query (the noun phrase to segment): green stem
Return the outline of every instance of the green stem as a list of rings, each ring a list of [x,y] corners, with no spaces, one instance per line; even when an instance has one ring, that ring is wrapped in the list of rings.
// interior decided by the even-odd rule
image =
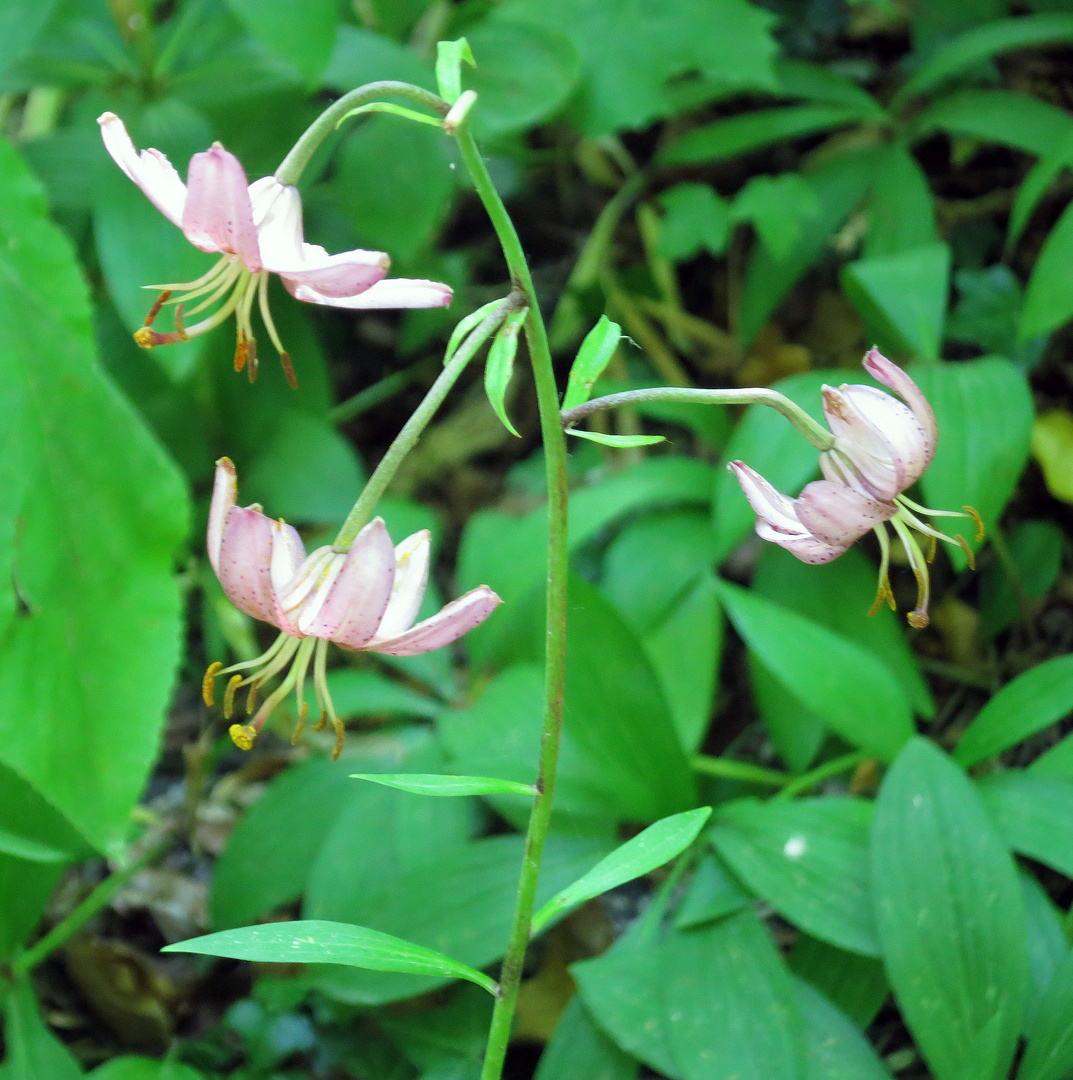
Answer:
[[[803,792],[809,790],[826,780],[857,767],[868,758],[868,754],[859,751],[847,754],[827,762],[805,773],[791,781],[776,795],[775,799],[791,799]]]
[[[173,841],[170,837],[165,841],[154,846],[127,865],[117,870],[95,888],[80,904],[30,948],[15,957],[10,968],[15,976],[25,976],[50,955],[74,936],[90,918],[105,907],[116,893],[137,873],[154,862],[172,846]]]
[[[783,415],[820,451],[832,450],[835,442],[834,436],[791,400],[778,392],[767,388],[729,389],[700,389],[680,387],[658,387],[628,391],[596,398],[561,413],[562,425],[569,426],[597,411],[645,402],[666,402],[712,404],[760,404],[772,407]]]
[[[296,185],[309,161],[319,146],[349,112],[383,97],[401,97],[427,107],[442,116],[446,116],[450,105],[434,93],[409,83],[394,81],[376,81],[355,89],[337,100],[314,120],[294,145],[275,173],[275,179],[282,185]]]
[[[525,302],[520,292],[512,292],[479,325],[455,352],[422,401],[403,427],[379,463],[343,524],[333,545],[337,551],[346,551],[364,525],[368,523],[376,506],[405,458],[417,443],[424,430],[470,360],[499,327],[509,312]]]
[[[500,242],[515,288],[521,291],[529,302],[525,330],[537,395],[546,468],[548,493],[548,562],[547,566],[544,711],[537,784],[538,793],[529,819],[513,924],[500,975],[500,991],[494,1008],[480,1080],[499,1080],[502,1074],[528,942],[543,849],[550,823],[558,760],[564,694],[566,647],[566,589],[568,565],[567,528],[567,448],[559,417],[559,399],[547,334],[519,237],[489,175],[466,121],[455,133],[460,152]]]
[[[701,754],[696,754],[691,757],[690,763],[694,771],[720,778],[767,785],[781,788],[791,782],[791,777],[786,773],[731,759]]]

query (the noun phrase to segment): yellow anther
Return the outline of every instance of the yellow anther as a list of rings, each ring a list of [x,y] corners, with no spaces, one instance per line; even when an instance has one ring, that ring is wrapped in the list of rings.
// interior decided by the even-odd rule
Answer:
[[[972,506],[966,505],[962,508],[972,519],[975,525],[976,531],[975,540],[978,544],[985,538],[985,527],[981,516]]]
[[[333,723],[335,734],[335,744],[332,755],[332,762],[337,761],[343,748],[345,735],[345,729],[342,723],[338,718],[334,718]]]
[[[954,538],[964,552],[969,568],[974,571],[976,569],[974,553],[966,540],[960,534],[956,534]]]
[[[896,610],[896,602],[888,578],[884,577],[879,583],[874,601],[868,612],[868,617],[874,617],[881,608],[885,601],[891,610]]]
[[[143,326],[136,331],[133,336],[137,345],[145,349],[151,349],[158,344],[160,335],[155,332],[148,326]]]
[[[230,719],[234,710],[234,699],[236,691],[243,681],[241,674],[235,673],[230,679],[225,690],[223,704],[223,712],[225,719]]]
[[[309,711],[308,703],[303,702],[300,708],[299,713],[298,722],[292,735],[291,742],[292,746],[297,744],[304,730]]]
[[[329,717],[327,711],[322,709],[320,717],[317,723],[313,728],[314,731],[319,732],[324,730],[328,722]]]
[[[235,353],[234,356],[234,369],[236,373],[242,371],[246,365],[248,354],[248,344],[245,332],[240,330],[238,333]]]
[[[173,315],[173,319],[178,337],[183,341],[188,341],[189,337],[185,330],[183,319],[183,304],[179,303],[175,308]]]
[[[919,610],[915,610],[907,614],[907,621],[912,628],[919,629],[925,628],[929,625],[930,619],[926,612]]]
[[[937,539],[933,536],[929,536],[928,541],[928,548],[925,556],[927,563],[931,564],[934,560],[937,550]]]
[[[244,751],[249,751],[252,747],[258,731],[251,725],[246,725],[232,724],[229,729],[229,734],[234,744],[240,749]]]
[[[262,682],[260,679],[256,679],[251,685],[247,698],[246,709],[247,715],[252,716],[255,710],[259,692]]]
[[[203,677],[202,690],[202,695],[206,706],[211,707],[214,705],[214,698],[213,693],[214,681],[217,674],[223,666],[223,662],[217,661],[210,664]]]

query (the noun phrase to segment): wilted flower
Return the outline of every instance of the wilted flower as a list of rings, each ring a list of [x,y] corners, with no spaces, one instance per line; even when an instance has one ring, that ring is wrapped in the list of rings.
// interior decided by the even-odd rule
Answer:
[[[948,536],[922,521],[920,517],[970,517],[976,525],[976,541],[983,539],[983,524],[976,511],[966,505],[965,513],[929,510],[908,498],[903,492],[920,478],[935,454],[938,427],[929,403],[911,377],[873,348],[865,355],[864,368],[905,400],[906,405],[875,387],[857,384],[822,388],[824,413],[835,439],[833,448],[820,453],[820,467],[826,479],[809,483],[795,500],[787,497],[740,460],[729,463],[758,518],[755,529],[761,538],[779,544],[804,562],[818,564],[833,561],[871,528],[879,539],[881,554],[878,592],[870,614],[874,614],[884,601],[896,608],[888,577],[890,546],[884,522],[889,522],[902,542],[918,585],[917,607],[906,617],[914,628],[927,626],[930,589],[927,565],[933,558],[938,539],[962,547],[971,566],[975,566],[973,552],[962,535]],[[913,532],[929,537],[926,556]]]
[[[265,176],[249,185],[241,163],[218,143],[191,158],[186,185],[165,156],[154,148],[137,152],[120,118],[107,111],[98,118],[105,147],[122,170],[169,220],[181,228],[189,241],[202,250],[222,254],[211,270],[193,281],[146,286],[162,290],[134,339],[144,348],[188,339],[208,331],[235,314],[237,323],[236,371],[248,364],[251,381],[256,373],[257,354],[251,319],[254,300],[291,384],[296,385],[290,359],[280,340],[268,304],[268,277],[276,272],[289,292],[299,300],[328,306],[357,309],[442,307],[451,302],[452,292],[448,286],[434,281],[385,278],[391,260],[385,253],[358,249],[330,256],[323,247],[304,243],[301,200],[297,189]],[[151,327],[164,305],[174,305],[175,331],[160,334]],[[191,326],[183,319],[216,306],[212,313]]]
[[[236,690],[248,684],[247,713],[254,716],[250,724],[230,726],[231,738],[247,750],[273,709],[293,691],[297,694],[300,734],[308,709],[303,697],[305,681],[311,661],[316,699],[321,712],[318,730],[330,720],[336,732],[338,756],[343,732],[326,682],[326,653],[329,640],[347,650],[364,650],[399,656],[414,655],[447,645],[481,623],[502,601],[491,589],[482,585],[450,603],[433,616],[413,625],[425,594],[429,571],[430,535],[426,529],[412,535],[394,547],[380,517],[365,526],[345,553],[328,544],[308,554],[295,528],[264,516],[259,506],[237,507],[237,478],[232,461],[223,457],[217,464],[207,532],[208,557],[228,598],[244,613],[278,627],[282,633],[260,657],[225,668],[218,662],[208,667],[202,695],[210,706],[215,677],[230,674],[223,702],[225,718],[232,715]],[[256,709],[257,693],[267,680],[289,668],[280,686]]]

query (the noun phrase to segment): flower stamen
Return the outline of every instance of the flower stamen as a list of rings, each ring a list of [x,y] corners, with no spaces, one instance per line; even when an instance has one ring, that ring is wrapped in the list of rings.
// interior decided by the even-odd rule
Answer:
[[[884,524],[874,526],[873,530],[879,540],[881,559],[876,597],[868,613],[868,617],[873,617],[880,609],[885,601],[892,611],[896,611],[896,602],[891,587],[889,577],[890,549],[890,542]]]
[[[917,582],[918,592],[916,608],[907,615],[908,623],[916,629],[923,629],[929,625],[928,605],[930,600],[930,583],[926,562],[918,544],[899,514],[891,519],[891,524],[902,543]]]

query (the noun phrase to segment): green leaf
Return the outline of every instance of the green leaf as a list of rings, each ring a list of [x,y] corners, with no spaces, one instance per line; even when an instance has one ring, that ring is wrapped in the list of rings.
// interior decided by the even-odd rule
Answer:
[[[866,259],[892,255],[900,252],[935,244],[938,240],[934,203],[927,177],[914,157],[902,143],[893,143],[885,148],[883,164],[877,169],[868,211],[868,228],[864,253]]]
[[[137,1056],[124,1056],[113,1058],[97,1068],[90,1074],[91,1080],[204,1080],[203,1074],[187,1065],[171,1059],[160,1060]]]
[[[1022,369],[1034,367],[1047,343],[1044,338],[1035,338],[1023,344],[1018,344],[1017,335],[1023,304],[1022,286],[1015,274],[1003,263],[977,270],[963,269],[956,272],[953,278],[960,298],[948,319],[945,333],[949,340],[975,343],[983,353],[1003,356],[1013,361]]]
[[[58,863],[34,861],[0,853],[0,957],[6,960],[23,947],[26,940],[40,921],[53,890],[63,874],[65,866]]]
[[[764,109],[713,122],[695,129],[673,141],[659,155],[658,160],[662,165],[705,163],[736,157],[780,141],[802,137],[860,121],[866,118],[861,108],[838,105],[817,105],[807,104]]]
[[[730,461],[740,459],[760,473],[780,490],[795,495],[818,471],[818,453],[785,418],[770,407],[755,404],[749,406],[727,444],[716,476],[713,511],[718,561],[724,559],[744,537],[756,518],[735,477],[726,467]],[[823,419],[820,390],[827,378],[826,373],[806,372],[776,382],[772,387],[792,400],[819,422]]]
[[[954,754],[955,760],[966,768],[996,755],[1060,720],[1073,709],[1073,655],[1054,657],[1025,672],[1009,683],[987,702],[961,736]]]
[[[923,110],[913,121],[913,141],[920,140],[939,130],[988,142],[1004,144],[1031,154],[1042,155],[1073,132],[1073,121],[1066,112],[1054,105],[1034,97],[1003,90],[964,90],[944,97]]]
[[[409,82],[427,89],[434,89],[436,84],[430,66],[413,51],[380,33],[341,23],[338,28],[330,60],[322,78],[322,85],[343,94],[368,82],[387,80]]]
[[[483,305],[460,320],[452,332],[444,353],[444,366],[448,363],[469,333],[473,330],[501,304],[503,300],[493,300]]]
[[[1055,970],[1065,958],[1069,950],[1062,924],[1063,915],[1033,875],[1021,866],[1019,876],[1025,908],[1031,978],[1025,1013],[1025,1032],[1031,1027],[1043,996],[1052,981]]]
[[[889,669],[869,652],[789,610],[767,602],[738,587],[720,581],[718,592],[727,614],[746,643],[781,683],[848,742],[890,761],[912,735],[914,730],[906,697]]]
[[[40,37],[57,6],[57,0],[46,0],[29,8],[18,0],[6,0],[0,7],[0,72],[6,73],[8,68],[25,55]]]
[[[13,149],[0,144],[0,369],[6,389],[0,402],[0,440],[6,448],[0,468],[0,623],[4,628],[0,662],[0,692],[8,705],[0,722],[0,760],[33,786],[101,850],[122,844],[126,837],[130,811],[139,797],[155,755],[181,647],[181,603],[171,566],[186,529],[187,500],[182,478],[148,431],[96,364],[86,288],[65,237],[48,221],[41,193]]]
[[[1073,878],[1073,840],[1068,825],[1073,815],[1073,780],[1012,770],[982,778],[977,783],[977,791],[994,824],[1011,849],[1049,866],[1069,878]]]
[[[674,858],[693,842],[711,813],[711,807],[702,807],[665,818],[653,824],[610,854],[580,879],[558,893],[534,914],[530,933],[535,935],[565,912],[618,886],[648,873]]]
[[[524,24],[498,15],[493,8],[493,14],[470,30],[468,36],[477,68],[465,78],[466,85],[479,94],[478,104],[472,115],[475,134],[488,138],[531,127],[555,113],[565,102],[578,81],[581,65],[577,49],[567,36],[553,29]]]
[[[868,1041],[845,1014],[817,990],[801,979],[795,979],[794,984],[798,1005],[804,1024],[808,1055],[808,1080],[890,1080],[890,1074]]]
[[[776,261],[786,258],[800,241],[807,223],[818,216],[819,204],[815,193],[807,180],[797,173],[790,172],[774,176],[761,176],[750,179],[736,197],[732,209],[732,218],[736,221],[747,221],[752,223],[762,243]]]
[[[267,963],[332,963],[372,970],[465,979],[495,994],[497,985],[486,975],[445,955],[390,935],[363,927],[321,920],[302,920],[293,922],[268,924],[218,932],[163,947],[162,952],[182,952]]]
[[[836,947],[800,931],[787,958],[791,971],[817,989],[863,1032],[868,1029],[889,995],[889,988],[881,961]]]
[[[805,1034],[792,981],[763,924],[750,908],[698,929],[670,934],[663,943],[662,972],[665,1029],[671,1052],[679,1064],[682,1080],[709,1080],[713,1077],[737,1077],[741,1080],[800,1080],[805,1074]]]
[[[69,861],[70,855],[65,852],[37,842],[0,828],[0,853],[33,862],[49,863]]]
[[[377,671],[342,667],[331,671],[328,676],[328,686],[338,714],[341,718],[398,717],[433,719],[441,713],[444,706],[439,702]],[[407,529],[394,531],[389,519],[389,532],[396,536],[407,535]],[[308,688],[306,698],[312,710],[315,700]],[[382,501],[378,508],[383,512],[388,509]]]
[[[1073,204],[1069,204],[1049,234],[1032,270],[1026,290],[1019,330],[1019,339],[1023,342],[1041,334],[1048,333],[1065,323],[1073,314],[1073,268]]]
[[[514,360],[517,352],[519,332],[527,316],[527,309],[522,308],[511,312],[497,332],[490,347],[485,368],[485,390],[490,404],[503,425],[512,434],[521,437],[506,414],[505,398],[513,373]]]
[[[1033,1024],[1027,1033],[1027,1046],[1017,1074],[1017,1080],[1065,1080],[1073,1069],[1073,951],[1070,951],[1055,972],[1049,987],[1043,996]]]
[[[271,53],[295,67],[309,87],[316,84],[328,63],[335,37],[338,7],[334,0],[304,0],[300,5],[287,0],[228,0],[229,5],[251,32]]]
[[[621,1049],[595,1026],[580,999],[575,996],[567,1006],[550,1040],[542,1053],[534,1080],[577,1080],[583,1076],[586,1080],[636,1080],[638,1063]]]
[[[496,778],[431,774],[351,774],[349,778],[365,780],[411,793],[429,796],[452,797],[479,795],[505,795],[514,794],[523,795],[531,798],[537,794],[537,789],[531,785]]]
[[[1017,192],[1010,216],[1007,238],[1007,248],[1013,248],[1045,193],[1064,170],[1073,167],[1073,132],[1057,144],[1046,151],[1028,173]]]
[[[440,41],[437,45],[437,55],[435,73],[440,96],[452,106],[462,94],[461,71],[463,63],[474,66],[475,60],[467,39],[463,37],[453,41]]]
[[[788,920],[818,938],[845,949],[871,956],[879,955],[867,879],[867,843],[872,806],[862,800],[824,797],[793,802],[742,800],[721,805],[712,828],[713,843],[732,869],[754,892]]]
[[[918,737],[906,747],[885,778],[878,798],[872,834],[872,883],[878,931],[888,974],[905,1020],[937,1080],[994,1080],[1004,1076],[1015,1051],[1028,985],[1028,958],[1022,898],[1012,860],[967,779],[936,746]]]
[[[944,243],[928,245],[872,258],[863,259],[843,267],[841,278],[844,289],[867,323],[879,336],[881,346],[893,352],[902,352],[932,360],[938,359],[946,313],[950,268],[950,250]]]
[[[5,1005],[6,1080],[76,1080],[84,1074],[68,1048],[43,1024],[32,987],[27,980],[18,979],[7,993]]]
[[[665,436],[655,435],[616,435],[567,427],[566,432],[571,435],[610,447],[627,448],[657,444],[666,441]]]
[[[594,385],[603,373],[611,359],[622,337],[621,326],[609,320],[606,315],[602,315],[597,323],[585,337],[576,355],[570,371],[567,388],[561,406],[563,411],[573,408],[589,400]]]
[[[829,67],[798,60],[781,59],[775,63],[779,87],[778,91],[781,96],[804,98],[819,102],[856,108],[878,120],[886,119],[886,112],[873,97],[849,78],[834,71]]]
[[[773,16],[741,0],[669,0],[653,7],[638,0],[511,0],[500,7],[501,18],[538,25],[569,36],[581,59],[582,77],[570,109],[575,125],[587,136],[601,136],[617,130],[638,128],[675,110],[670,81],[675,76],[698,72],[727,86],[743,88],[774,88],[771,63],[777,48],[770,32]]]
[[[675,915],[674,925],[681,930],[687,930],[721,918],[752,903],[751,897],[725,868],[714,852],[706,851],[698,864],[692,879]]]
[[[1027,460],[1031,438],[1033,403],[1024,375],[1008,361],[994,357],[973,361],[914,368],[912,374],[933,407],[941,434],[936,454],[922,480],[926,503],[936,509],[955,510],[967,504],[976,508],[988,529],[996,525]],[[950,531],[962,533],[970,546],[977,546],[970,523]],[[959,569],[965,566],[964,555],[956,549],[947,548],[953,563]]]
[[[730,223],[730,206],[709,185],[697,183],[679,183],[661,193],[657,200],[664,213],[659,225],[658,254],[675,262],[693,258],[702,248],[717,256],[725,250]]]
[[[913,97],[929,92],[953,77],[1005,51],[1073,39],[1073,17],[1060,14],[1040,14],[989,22],[963,33],[931,54],[908,79],[892,100],[891,108],[898,109]]]

